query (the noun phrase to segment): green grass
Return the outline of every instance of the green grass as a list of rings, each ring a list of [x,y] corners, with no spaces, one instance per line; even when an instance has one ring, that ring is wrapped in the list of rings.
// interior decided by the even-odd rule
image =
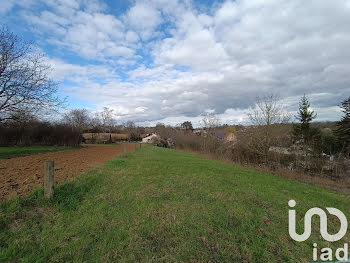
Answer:
[[[10,158],[20,156],[35,154],[49,152],[59,151],[73,149],[72,147],[56,146],[36,146],[20,147],[15,146],[11,147],[0,147],[0,159],[6,158]]]
[[[26,198],[19,198],[0,204],[0,261],[19,262],[260,262],[305,262],[312,261],[312,243],[317,242],[319,248],[329,246],[334,248],[350,241],[348,235],[340,242],[329,244],[322,240],[315,224],[313,228],[313,234],[308,241],[300,243],[291,240],[288,234],[288,201],[294,198],[297,202],[298,225],[301,231],[304,212],[313,207],[336,207],[344,212],[346,216],[350,217],[349,196],[257,171],[212,160],[196,155],[173,150],[151,147],[143,147],[123,158],[118,158],[107,162],[91,171],[57,187],[54,199],[48,202],[43,199],[43,190],[39,189]],[[329,217],[330,232],[337,232],[337,220]]]

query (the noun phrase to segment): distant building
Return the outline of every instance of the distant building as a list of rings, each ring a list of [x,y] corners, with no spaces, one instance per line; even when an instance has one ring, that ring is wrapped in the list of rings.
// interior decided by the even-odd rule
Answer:
[[[149,134],[140,134],[139,138],[140,137],[142,139],[143,139],[149,136]]]
[[[149,135],[148,136],[143,138],[142,141],[142,143],[153,143],[154,141],[155,140],[160,138],[159,135],[158,135],[154,133]]]
[[[217,138],[220,139],[225,139],[225,134],[217,134]]]
[[[236,140],[236,137],[234,133],[232,132],[227,132],[224,134],[225,133],[220,133],[216,135],[218,139],[224,140],[230,142],[232,142]]]
[[[226,141],[230,141],[231,142],[236,141],[236,137],[234,133],[232,132],[226,132],[224,136],[224,138]]]

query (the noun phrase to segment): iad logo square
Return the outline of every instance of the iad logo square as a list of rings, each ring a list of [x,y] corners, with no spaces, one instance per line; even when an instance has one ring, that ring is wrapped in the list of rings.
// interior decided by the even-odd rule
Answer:
[[[328,233],[327,223],[327,214],[323,209],[315,207],[317,208],[312,208],[307,211],[304,218],[304,233],[300,234],[296,234],[296,212],[294,209],[289,209],[289,234],[292,239],[298,242],[302,242],[307,240],[310,237],[312,229],[312,224],[311,226],[313,216],[317,215],[320,220],[320,233],[323,238],[324,239],[329,242],[333,242],[341,240],[345,236],[347,232],[348,224],[346,216],[337,208],[326,208],[329,214],[336,216],[339,220],[341,225],[339,231],[333,235]],[[348,260],[348,244],[344,244],[344,248],[338,248],[334,255],[337,260]],[[333,252],[331,248],[322,248],[321,251],[320,260],[325,261],[333,260]],[[317,245],[318,244],[314,243],[313,256],[314,261],[318,260],[318,254]],[[296,205],[296,201],[291,199],[288,203],[289,207],[294,208]]]

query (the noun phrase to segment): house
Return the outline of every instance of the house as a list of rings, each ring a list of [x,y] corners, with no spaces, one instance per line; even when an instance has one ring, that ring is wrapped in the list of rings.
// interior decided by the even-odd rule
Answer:
[[[217,134],[217,138],[220,139],[225,139],[225,134]]]
[[[140,136],[139,136],[141,140],[149,136],[149,134],[140,134]]]
[[[224,133],[220,133],[216,135],[218,139],[224,140],[228,142],[232,142],[236,140],[236,137],[234,133],[230,132],[226,132],[224,135]]]
[[[227,141],[231,142],[236,141],[236,137],[234,133],[232,132],[226,132],[224,136],[224,139]]]
[[[150,134],[146,137],[142,139],[142,143],[153,143],[155,140],[160,138],[159,135],[158,135],[154,133],[152,134]]]

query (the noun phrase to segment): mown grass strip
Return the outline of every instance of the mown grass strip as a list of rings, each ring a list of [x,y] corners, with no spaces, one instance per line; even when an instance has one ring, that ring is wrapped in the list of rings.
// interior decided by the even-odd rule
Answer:
[[[20,147],[15,146],[11,147],[0,147],[0,159],[12,158],[15,157],[28,155],[41,153],[50,152],[60,151],[73,149],[73,147],[57,146],[32,146],[24,147],[26,146]]]
[[[348,235],[340,242],[331,245],[322,240],[318,231],[314,231],[309,241],[300,243],[291,240],[288,234],[288,201],[294,198],[297,202],[298,225],[302,231],[302,217],[308,209],[317,206],[322,208],[335,206],[341,210],[350,218],[349,196],[265,173],[208,159],[201,156],[168,149],[149,147],[143,147],[125,157],[114,159],[91,171],[57,187],[54,199],[47,201],[43,199],[42,189],[37,190],[27,197],[15,199],[1,204],[0,214],[1,240],[0,261],[49,262],[302,262],[312,261],[312,243],[317,242],[319,247],[330,246],[336,248],[350,239]],[[338,223],[336,219],[330,218],[329,223],[330,231],[336,232]],[[315,223],[314,230],[320,229]]]

